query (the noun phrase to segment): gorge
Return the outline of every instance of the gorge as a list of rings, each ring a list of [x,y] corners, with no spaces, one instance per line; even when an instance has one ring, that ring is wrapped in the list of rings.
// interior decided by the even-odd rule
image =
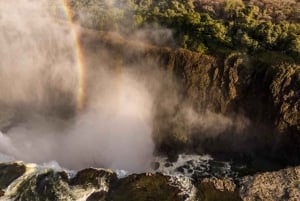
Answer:
[[[59,7],[54,16],[46,1],[17,0],[18,3],[0,2],[0,92],[0,200],[296,200],[300,198],[300,146],[300,67],[296,57],[269,50],[254,53],[238,50],[227,52],[221,48],[214,52],[194,51],[178,46],[170,28],[145,26],[131,33],[124,33],[113,30],[98,30],[81,23],[90,18],[80,10],[78,17],[66,1],[58,2]],[[106,5],[108,9],[114,2]]]

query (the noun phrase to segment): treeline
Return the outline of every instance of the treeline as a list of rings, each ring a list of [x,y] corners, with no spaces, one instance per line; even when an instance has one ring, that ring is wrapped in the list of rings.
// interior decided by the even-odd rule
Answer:
[[[220,18],[224,17],[223,9],[225,4],[229,5],[234,3],[251,5],[255,6],[259,8],[259,14],[256,19],[263,20],[277,22],[283,21],[284,20],[292,22],[300,22],[300,2],[296,0],[248,0],[243,2],[239,1],[216,0],[210,1],[212,0],[194,0],[195,9],[199,12],[208,13],[216,18]]]
[[[169,0],[165,1],[153,0],[120,0],[116,1],[94,0],[69,0],[74,12],[74,18],[84,26],[94,29],[108,31],[119,31],[125,34],[131,34],[136,31],[141,30],[149,26],[166,28],[172,30],[176,46],[203,53],[222,53],[226,54],[234,51],[245,52],[249,54],[255,54],[265,52],[270,52],[281,55],[285,57],[289,57],[298,62],[300,61],[300,18],[299,3],[292,0],[280,1],[271,1],[265,0],[261,1],[251,0],[246,1],[238,0],[216,0],[212,1],[202,0]]]

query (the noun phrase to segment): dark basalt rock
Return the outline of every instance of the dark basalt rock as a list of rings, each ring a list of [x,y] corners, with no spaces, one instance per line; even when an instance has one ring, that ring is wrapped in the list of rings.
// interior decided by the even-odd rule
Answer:
[[[71,179],[70,184],[71,185],[76,186],[74,185],[79,185],[84,187],[93,186],[100,189],[101,183],[104,179],[107,184],[108,184],[112,181],[116,180],[117,178],[116,174],[108,170],[100,169],[88,168],[78,172],[75,177]]]
[[[18,191],[16,195],[13,200],[29,200],[33,201],[46,200],[72,200],[73,196],[70,191],[68,184],[68,175],[64,172],[57,172],[53,170],[49,170],[44,173],[40,174],[33,175],[22,182],[18,188]]]
[[[83,197],[79,196],[86,196],[85,192],[90,194],[86,201],[139,201],[143,200],[152,201],[184,201],[188,196],[189,189],[196,189],[194,199],[209,201],[234,201],[247,200],[251,201],[258,200],[298,200],[300,193],[300,166],[285,169],[275,172],[271,172],[259,173],[252,176],[242,177],[234,181],[229,178],[203,177],[192,178],[192,183],[187,184],[182,178],[168,176],[157,173],[133,174],[121,179],[116,178],[114,173],[107,170],[99,170],[91,168],[86,170],[82,170],[77,177],[78,185],[70,185],[67,173],[47,169],[38,171],[30,176],[24,178],[18,186],[15,192],[4,192],[4,189],[0,190],[0,197],[7,200],[26,200],[35,201],[46,200],[50,201],[55,200],[77,200]],[[93,174],[96,178],[102,175],[104,179],[110,178],[113,180],[106,181],[110,183],[105,190],[97,187],[94,182],[99,180],[93,180]],[[0,174],[4,175],[2,171],[6,171],[6,166],[10,168],[12,164],[1,164]],[[84,192],[83,194],[77,194],[74,189]],[[6,179],[5,177],[0,177],[0,182]],[[20,173],[16,172],[17,176]],[[5,197],[8,195],[12,197]]]
[[[86,201],[104,201],[106,200],[106,196],[107,192],[101,191],[97,192],[95,192],[90,195],[87,199]]]
[[[23,164],[13,163],[3,163],[5,164],[0,164],[0,189],[4,189],[8,187],[14,180],[21,176],[26,172],[26,168]]]
[[[177,171],[181,173],[184,173],[185,167],[181,166],[181,167],[176,168],[176,172]]]
[[[112,185],[107,197],[107,201],[139,201],[143,200],[152,201],[162,200],[167,201],[181,201],[185,200],[185,196],[184,196],[179,188],[170,184],[170,176],[165,176],[161,174],[134,174],[119,180]]]
[[[58,172],[50,171],[50,172],[43,174],[39,175],[36,180],[36,191],[40,194],[55,194],[55,192],[47,192],[51,189],[55,189],[57,187],[57,183],[60,182],[67,184],[69,183],[69,179],[67,173],[63,172]]]

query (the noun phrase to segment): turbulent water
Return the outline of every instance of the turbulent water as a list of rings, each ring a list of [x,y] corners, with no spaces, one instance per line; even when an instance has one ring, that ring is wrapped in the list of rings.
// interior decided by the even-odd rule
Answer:
[[[155,172],[160,172],[164,174],[171,175],[182,175],[187,176],[191,178],[204,177],[208,177],[231,178],[236,178],[236,173],[232,170],[230,162],[221,161],[217,161],[213,159],[210,155],[188,155],[180,154],[176,162],[172,162],[168,161],[168,158],[157,157],[153,164]]]
[[[131,174],[124,170],[117,170],[114,173],[112,170],[99,168],[88,168],[78,171],[73,171],[62,168],[55,162],[40,164],[26,164],[22,162],[12,162],[0,163],[0,200],[33,201],[47,200],[51,201],[53,200],[78,201],[83,200],[90,201],[94,200],[103,201],[128,201],[155,200],[186,201],[209,200],[223,200],[238,201],[245,200],[249,201],[260,200],[299,200],[300,196],[300,189],[299,185],[300,173],[300,167],[290,168],[284,169],[277,172],[269,172],[257,174],[253,176],[240,177],[235,180],[229,175],[234,175],[229,162],[218,162],[209,156],[185,155],[179,155],[177,162],[170,162],[165,158],[157,157],[153,163],[156,169],[147,173],[135,174]],[[2,156],[1,160],[13,160],[7,156]]]
[[[210,155],[194,155],[180,154],[175,162],[170,161],[167,157],[155,157],[149,170],[149,172],[157,173],[161,173],[167,175],[181,175],[186,176],[191,178],[200,177],[210,177],[229,178],[233,178],[237,177],[237,173],[233,170],[230,162],[221,161],[217,161],[213,159]],[[52,168],[56,170],[64,170],[68,171],[75,172],[75,170],[69,170],[60,166],[56,161],[51,161],[35,165],[41,168]],[[11,162],[17,161],[14,157],[1,153],[0,154],[0,163]],[[121,178],[133,173],[127,170],[115,169],[115,171],[119,178]]]
[[[57,198],[60,200],[87,200],[93,193],[101,191],[106,192],[110,190],[108,179],[114,174],[117,178],[121,180],[132,176],[133,173],[123,170],[115,170],[115,173],[110,170],[105,169],[93,168],[86,169],[88,173],[80,175],[82,171],[76,171],[63,168],[55,161],[41,164],[26,164],[24,173],[19,175],[20,176],[16,179],[10,182],[4,190],[5,192],[4,196],[0,198],[0,200],[24,200],[29,199],[38,200],[41,195],[39,191],[43,192],[44,199],[49,199],[49,193],[55,193]],[[193,184],[196,179],[203,178],[224,178],[233,179],[237,175],[231,170],[231,166],[229,162],[215,161],[210,155],[185,155],[183,154],[178,156],[177,161],[173,162],[169,161],[167,157],[156,157],[152,163],[152,167],[146,175],[162,174],[168,178],[168,184],[179,190],[186,200],[193,200],[196,195],[196,189]],[[8,166],[13,164],[23,166],[22,162],[15,163],[14,158],[4,154],[0,154],[0,161],[7,165],[6,170],[10,174]],[[82,182],[87,184],[75,185],[73,184]],[[97,180],[97,184],[92,183],[95,178]],[[64,183],[65,179],[69,181],[69,183]],[[98,177],[95,172],[99,172]],[[0,163],[0,169],[3,168]]]

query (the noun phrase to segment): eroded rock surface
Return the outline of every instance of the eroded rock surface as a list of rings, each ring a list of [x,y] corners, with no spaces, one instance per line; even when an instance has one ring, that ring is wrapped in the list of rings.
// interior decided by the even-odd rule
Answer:
[[[6,176],[0,177],[0,182],[6,184],[6,188],[3,188],[0,192],[0,200],[64,200],[69,201],[73,200],[104,201],[125,201],[157,200],[188,201],[201,200],[212,201],[223,200],[238,201],[242,200],[246,201],[263,200],[277,201],[286,200],[299,200],[300,196],[300,166],[281,170],[276,172],[271,172],[259,173],[253,176],[247,176],[233,180],[229,178],[203,177],[195,178],[190,178],[183,175],[164,175],[160,173],[155,173],[133,174],[120,179],[116,177],[115,173],[109,170],[89,168],[79,171],[74,177],[70,178],[70,174],[64,171],[56,171],[52,169],[45,169],[37,168],[33,171],[31,166],[31,172],[24,172],[20,177],[20,172],[27,165],[20,163],[1,163],[0,175],[5,175],[8,169],[14,167],[15,171],[18,167],[20,171],[16,171],[10,172],[10,178],[16,178],[8,181]]]
[[[254,176],[249,176],[242,178],[241,183],[240,194],[244,201],[264,200],[268,201],[275,200],[286,200],[295,201],[300,199],[300,166],[293,168],[288,168],[280,171],[274,172],[269,172],[258,174]]]

